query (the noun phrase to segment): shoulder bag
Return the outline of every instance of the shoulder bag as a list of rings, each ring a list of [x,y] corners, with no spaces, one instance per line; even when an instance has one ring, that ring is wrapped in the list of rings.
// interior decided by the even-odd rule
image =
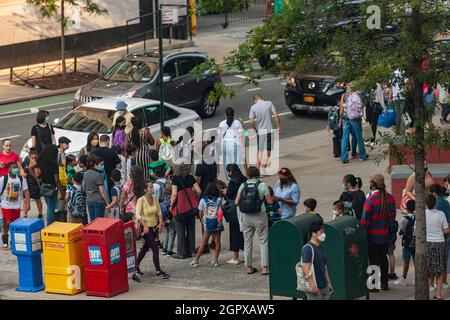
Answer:
[[[191,198],[185,186],[182,178],[180,176],[180,182],[186,197],[190,207],[190,210],[187,212],[179,212],[178,207],[179,200],[177,198],[176,209],[176,214],[172,216],[175,216],[179,214],[190,214],[198,218],[199,218],[199,209],[193,206]]]
[[[309,275],[305,275],[304,271],[303,270],[303,261],[298,262],[295,267],[297,276],[297,290],[303,292],[308,293],[312,291],[312,288],[308,280],[309,277],[312,276],[314,277],[314,282],[317,283],[316,280],[314,269],[314,249],[310,244],[306,244],[308,245],[304,245],[310,247],[312,251],[311,270]]]

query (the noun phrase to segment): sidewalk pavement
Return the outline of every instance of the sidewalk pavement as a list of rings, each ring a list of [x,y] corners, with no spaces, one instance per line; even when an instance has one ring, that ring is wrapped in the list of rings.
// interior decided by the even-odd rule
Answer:
[[[227,30],[220,29],[216,30],[210,30],[199,34],[193,38],[193,42],[186,40],[172,40],[171,46],[168,39],[164,39],[164,46],[167,50],[187,48],[186,50],[196,50],[206,52],[215,59],[218,64],[222,64],[226,56],[234,49],[238,48],[239,43],[243,41],[247,32],[256,25],[243,25],[228,28]],[[0,72],[0,112],[1,110],[1,105],[15,102],[18,99],[23,101],[35,99],[45,96],[64,94],[68,91],[75,92],[79,87],[55,91],[9,84],[9,69],[2,69]],[[89,56],[79,57],[79,61],[95,61],[99,58],[104,68],[108,68],[119,59],[126,55],[126,46],[120,47],[97,53]],[[144,49],[144,44],[141,42],[130,45],[130,52]],[[146,48],[158,48],[158,39],[152,39],[147,41]],[[58,63],[58,60],[53,62],[48,62],[48,64]],[[77,69],[82,72],[82,66]],[[37,64],[36,67],[42,66],[42,64]]]
[[[156,279],[150,251],[141,264],[141,270],[145,273],[141,284],[132,284],[130,292],[120,296],[116,299],[152,299],[156,298],[179,299],[189,298],[194,299],[269,299],[269,278],[264,276],[259,272],[253,275],[247,275],[243,264],[237,266],[225,264],[226,260],[230,259],[228,224],[222,236],[222,252],[219,259],[221,263],[219,267],[213,268],[209,266],[211,254],[204,254],[200,260],[200,267],[195,269],[189,267],[190,259],[178,260],[168,257],[161,256],[161,268],[172,276],[169,280]],[[339,197],[342,190],[342,179],[344,175],[351,173],[362,178],[364,191],[368,191],[368,183],[370,176],[374,173],[384,173],[386,180],[386,186],[390,187],[390,176],[385,173],[387,166],[387,160],[382,161],[378,167],[373,161],[377,153],[377,149],[369,152],[370,160],[364,162],[357,160],[352,160],[347,164],[343,164],[337,159],[333,159],[331,141],[332,135],[324,130],[284,139],[281,136],[280,151],[280,165],[291,168],[301,188],[301,203],[305,198],[314,197],[318,202],[317,210],[327,222],[331,219],[332,203]],[[0,249],[0,282],[4,286],[0,290],[0,298],[19,299],[66,299],[65,296],[49,295],[42,292],[37,294],[31,294],[14,291],[17,281],[17,267],[15,257],[11,255],[9,249]],[[401,287],[390,284],[390,291],[372,294],[370,299],[405,300],[414,298],[414,288],[411,284],[415,269],[412,265],[408,278],[408,286]],[[400,239],[398,239],[396,253],[396,273],[400,276],[402,268]],[[260,272],[261,268],[260,262],[259,246],[255,238],[254,249],[254,265]],[[201,236],[200,227],[197,222],[196,243],[198,244]],[[270,185],[275,185],[276,175],[265,179]],[[85,294],[81,294],[69,299],[82,299],[86,298]],[[298,214],[302,213],[303,204],[298,205]],[[444,291],[444,298],[449,296],[448,291]],[[37,216],[35,208],[30,215]],[[396,219],[401,219],[399,214]]]

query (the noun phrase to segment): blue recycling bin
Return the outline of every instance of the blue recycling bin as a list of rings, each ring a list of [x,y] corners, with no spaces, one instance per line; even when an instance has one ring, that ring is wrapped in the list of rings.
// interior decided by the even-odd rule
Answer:
[[[45,226],[43,219],[21,218],[10,224],[11,238],[11,248],[12,254],[16,255],[18,260],[19,282],[18,291],[33,292],[37,292],[44,289],[42,266],[42,252],[41,231]]]

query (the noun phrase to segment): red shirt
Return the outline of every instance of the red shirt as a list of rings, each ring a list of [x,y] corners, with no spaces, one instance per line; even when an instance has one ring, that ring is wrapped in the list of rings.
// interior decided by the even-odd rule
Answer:
[[[14,152],[13,152],[8,155],[7,155],[2,152],[0,154],[0,161],[2,164],[2,168],[0,168],[0,177],[4,176],[7,174],[8,174],[7,164],[11,162],[19,162],[19,156]]]

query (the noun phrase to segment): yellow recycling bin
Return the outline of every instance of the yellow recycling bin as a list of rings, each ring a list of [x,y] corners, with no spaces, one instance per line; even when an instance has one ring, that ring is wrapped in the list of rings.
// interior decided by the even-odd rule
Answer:
[[[70,223],[54,222],[46,228],[42,230],[43,254],[43,268],[45,284],[45,292],[72,295],[85,291],[84,262],[84,248],[82,238],[82,231],[83,225]]]

